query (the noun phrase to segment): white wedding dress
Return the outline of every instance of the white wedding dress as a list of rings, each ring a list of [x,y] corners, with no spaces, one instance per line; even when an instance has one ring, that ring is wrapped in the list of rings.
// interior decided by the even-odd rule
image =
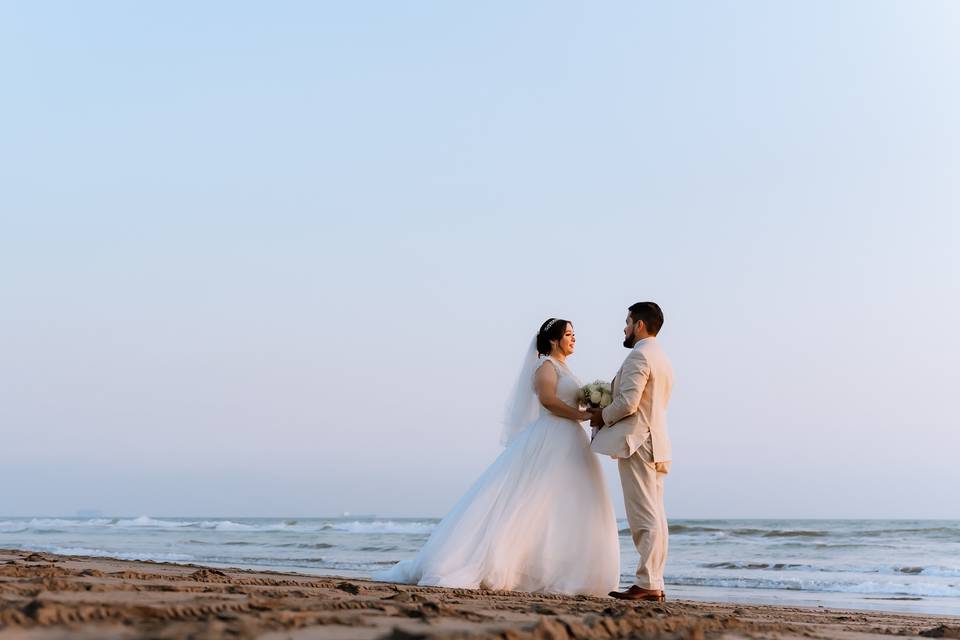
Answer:
[[[588,435],[577,421],[555,415],[539,405],[539,416],[511,437],[506,447],[439,524],[415,558],[401,562],[372,577],[380,581],[434,586],[574,594],[605,595],[619,586],[619,542],[616,521],[598,459],[590,450]],[[554,366],[558,372],[557,398],[575,408],[580,382],[563,363],[548,357],[540,366]]]

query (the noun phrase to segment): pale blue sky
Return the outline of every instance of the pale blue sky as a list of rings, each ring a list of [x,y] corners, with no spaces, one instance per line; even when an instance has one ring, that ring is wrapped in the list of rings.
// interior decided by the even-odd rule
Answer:
[[[569,363],[585,380],[612,376],[624,356],[619,334],[626,306],[643,298],[661,302],[667,317],[661,339],[678,373],[670,420],[676,459],[666,490],[672,517],[960,517],[951,489],[960,485],[957,385],[960,312],[960,6],[954,2],[467,3],[0,2],[0,66],[3,72],[0,239],[0,429],[6,455],[0,470],[0,515],[70,514],[81,507],[128,515],[442,515],[498,452],[499,413],[529,335],[549,315],[574,319],[579,350]],[[618,513],[622,513],[614,465],[604,460]]]

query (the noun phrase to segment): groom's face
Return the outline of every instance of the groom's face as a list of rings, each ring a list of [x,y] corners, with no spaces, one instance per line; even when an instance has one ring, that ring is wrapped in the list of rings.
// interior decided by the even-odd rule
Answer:
[[[626,316],[626,325],[624,329],[624,333],[625,337],[623,342],[623,346],[629,349],[633,349],[638,339],[636,334],[637,334],[638,323],[641,327],[642,323],[635,322],[629,314]]]

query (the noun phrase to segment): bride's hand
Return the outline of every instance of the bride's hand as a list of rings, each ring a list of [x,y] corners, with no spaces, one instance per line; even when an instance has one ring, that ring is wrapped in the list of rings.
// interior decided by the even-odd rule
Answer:
[[[601,409],[597,408],[591,408],[586,411],[587,417],[586,419],[590,420],[590,426],[596,428],[601,428],[604,426]]]
[[[589,410],[582,410],[578,413],[580,413],[579,421],[587,421],[592,420],[593,412]]]

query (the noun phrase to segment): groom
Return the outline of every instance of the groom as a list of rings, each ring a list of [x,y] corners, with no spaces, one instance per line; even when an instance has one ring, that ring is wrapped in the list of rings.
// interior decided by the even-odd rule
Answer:
[[[626,320],[624,346],[631,350],[612,383],[613,402],[606,409],[594,411],[591,425],[599,428],[591,444],[592,451],[617,458],[628,520],[633,540],[640,557],[635,584],[623,592],[609,592],[612,597],[628,600],[664,600],[663,574],[668,548],[668,526],[663,503],[663,481],[669,470],[671,458],[671,446],[667,431],[667,408],[673,380],[672,366],[655,338],[664,322],[660,306],[652,302],[638,302],[630,307]]]

